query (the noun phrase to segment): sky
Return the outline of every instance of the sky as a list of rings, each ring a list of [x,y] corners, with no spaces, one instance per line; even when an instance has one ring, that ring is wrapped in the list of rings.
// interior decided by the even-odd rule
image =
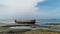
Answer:
[[[0,19],[60,19],[60,0],[0,0]]]
[[[46,0],[43,2],[38,2],[36,7],[40,8],[38,10],[40,11],[38,12],[42,14],[37,16],[41,17],[42,15],[42,18],[51,19],[60,19],[60,0]]]

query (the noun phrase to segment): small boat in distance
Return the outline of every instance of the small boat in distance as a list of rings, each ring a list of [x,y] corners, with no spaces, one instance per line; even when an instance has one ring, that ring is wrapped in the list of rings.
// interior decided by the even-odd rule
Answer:
[[[36,20],[23,20],[21,21],[15,20],[15,23],[20,24],[35,24]]]

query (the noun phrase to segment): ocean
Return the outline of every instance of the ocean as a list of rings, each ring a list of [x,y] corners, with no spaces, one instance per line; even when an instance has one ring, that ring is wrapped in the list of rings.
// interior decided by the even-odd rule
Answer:
[[[60,23],[60,19],[36,19],[36,24],[41,25],[41,24],[52,23]],[[10,24],[15,23],[14,20],[0,20],[0,24]]]
[[[36,22],[36,24],[42,25],[41,24],[53,23],[59,23],[60,25],[60,19],[37,19]]]
[[[40,25],[50,23],[56,23],[60,24],[60,19],[36,19],[36,24]],[[0,20],[0,24],[10,24],[15,23],[14,20]],[[40,28],[44,30],[49,30],[53,31],[60,32],[60,30],[58,30],[51,28]]]

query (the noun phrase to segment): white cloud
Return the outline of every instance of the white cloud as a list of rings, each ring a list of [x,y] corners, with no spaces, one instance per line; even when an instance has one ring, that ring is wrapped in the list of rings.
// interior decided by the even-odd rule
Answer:
[[[36,11],[37,11],[36,7],[34,6],[38,3],[36,2],[43,2],[45,0],[0,0],[0,6],[1,4],[8,7],[1,7],[0,10],[1,8],[0,13],[0,17],[1,19],[5,19],[18,18],[22,18],[20,19],[24,18],[23,19],[27,18],[27,19],[31,18],[35,19],[37,15],[38,15]]]

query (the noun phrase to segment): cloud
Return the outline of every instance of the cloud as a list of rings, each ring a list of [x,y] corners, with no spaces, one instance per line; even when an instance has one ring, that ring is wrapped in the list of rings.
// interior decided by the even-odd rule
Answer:
[[[43,2],[45,0],[0,0],[0,6],[1,4],[6,6],[8,7],[0,8],[1,9],[0,12],[0,19],[18,19],[16,18],[21,19],[36,19],[36,17],[38,13],[37,12],[37,8],[34,6],[38,3],[36,2]]]

